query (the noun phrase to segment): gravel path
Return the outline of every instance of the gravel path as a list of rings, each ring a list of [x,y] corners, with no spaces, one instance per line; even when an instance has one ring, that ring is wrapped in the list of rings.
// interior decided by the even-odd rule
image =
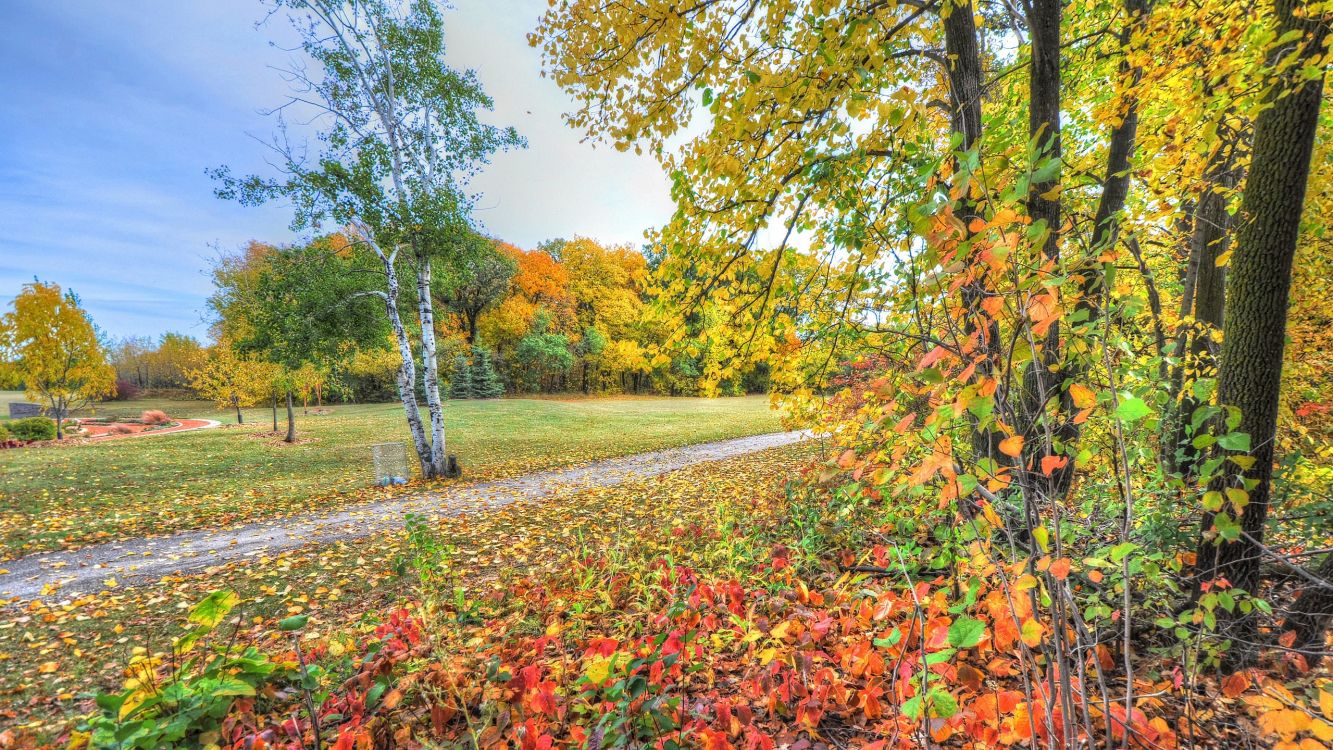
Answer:
[[[568,468],[543,471],[514,478],[452,487],[438,492],[416,494],[362,504],[337,512],[298,515],[221,530],[192,531],[168,536],[132,539],[67,551],[35,554],[0,564],[9,571],[0,575],[0,599],[26,601],[38,598],[62,599],[103,589],[105,579],[115,578],[122,587],[154,582],[164,576],[184,574],[246,558],[263,556],[311,544],[358,538],[403,526],[407,513],[443,517],[502,507],[520,500],[545,499],[567,493],[648,478],[702,462],[715,461],[797,442],[808,435],[800,431],[753,436],[607,459]]]

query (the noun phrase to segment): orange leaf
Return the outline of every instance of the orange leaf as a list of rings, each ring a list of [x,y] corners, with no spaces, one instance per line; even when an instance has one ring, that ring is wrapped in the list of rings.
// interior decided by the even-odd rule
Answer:
[[[1095,392],[1086,386],[1076,383],[1069,386],[1069,392],[1074,405],[1079,409],[1087,409],[1093,407],[1095,403]]]
[[[1025,439],[1020,435],[1014,435],[999,442],[999,450],[1006,455],[1013,457],[1020,457]]]
[[[1049,476],[1055,471],[1063,468],[1068,462],[1068,458],[1063,456],[1044,456],[1041,462],[1041,470],[1043,474]]]
[[[1248,675],[1244,671],[1231,674],[1223,680],[1222,687],[1223,694],[1229,698],[1236,698],[1247,690],[1251,686],[1251,681]]]
[[[1061,558],[1054,561],[1050,566],[1049,571],[1052,576],[1058,580],[1065,580],[1070,572],[1071,566],[1071,562],[1069,558]]]

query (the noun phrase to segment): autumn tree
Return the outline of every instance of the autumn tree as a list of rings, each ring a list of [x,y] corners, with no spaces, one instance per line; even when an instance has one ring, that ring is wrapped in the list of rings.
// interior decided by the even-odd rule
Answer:
[[[243,424],[242,407],[254,406],[271,393],[273,376],[267,364],[253,357],[247,357],[238,353],[230,342],[224,340],[209,349],[202,365],[188,372],[190,387],[202,397],[213,401],[221,407],[235,409],[237,424]]]
[[[162,335],[154,346],[143,353],[142,358],[148,374],[147,383],[149,387],[182,388],[188,387],[190,379],[189,374],[201,366],[206,356],[205,348],[193,337],[175,332],[169,332]]]
[[[461,317],[466,343],[470,346],[475,343],[480,316],[500,302],[508,291],[517,266],[514,254],[500,250],[498,241],[470,231],[461,243],[460,257],[441,268],[438,277],[436,294],[446,308]]]
[[[236,178],[225,168],[215,171],[221,197],[252,204],[279,199],[291,200],[296,210],[292,226],[298,231],[330,224],[347,229],[351,249],[377,263],[377,273],[365,275],[363,293],[380,299],[402,361],[396,383],[424,477],[444,476],[446,467],[444,422],[438,372],[433,270],[437,263],[452,264],[458,260],[459,238],[469,226],[470,197],[459,185],[498,149],[522,145],[516,132],[480,122],[476,113],[492,105],[472,71],[458,72],[444,64],[444,23],[436,4],[423,0],[400,4],[376,0],[279,0],[274,8],[289,15],[302,40],[300,47],[315,67],[298,66],[286,72],[298,91],[279,111],[306,110],[321,129],[318,158],[307,161],[305,148],[286,141],[283,127],[274,145],[281,176]],[[405,302],[415,307],[418,341],[412,340],[400,309]],[[415,397],[419,370],[427,406],[429,437]]]
[[[0,370],[22,382],[29,398],[44,402],[56,425],[57,439],[63,439],[64,421],[71,412],[114,392],[115,370],[108,362],[107,355],[91,320],[72,291],[63,293],[59,285],[35,281],[23,287],[13,301],[11,311],[0,317]]]
[[[1227,498],[1227,506],[1210,511],[1204,521],[1198,563],[1200,580],[1224,579],[1244,591],[1257,592],[1270,500],[1292,266],[1300,231],[1312,155],[1324,91],[1325,45],[1330,30],[1325,19],[1309,17],[1317,5],[1299,0],[1276,0],[1270,21],[1277,41],[1270,58],[1279,74],[1272,83],[1264,109],[1256,116],[1253,146],[1232,258],[1219,371],[1218,402],[1239,410],[1238,432],[1248,437],[1243,456],[1226,461],[1211,488]],[[1258,626],[1255,616],[1241,616],[1230,634],[1236,639],[1236,663],[1245,665],[1257,657]]]
[[[552,6],[534,37],[551,76],[575,99],[569,122],[590,137],[660,158],[671,177],[676,213],[651,239],[659,300],[675,319],[660,356],[715,384],[736,371],[739,351],[768,364],[778,386],[809,399],[846,452],[838,465],[888,503],[922,547],[922,568],[949,568],[972,519],[985,516],[993,539],[1041,580],[1052,631],[1039,643],[1048,680],[1077,669],[1078,634],[1103,627],[1120,634],[1122,671],[1132,675],[1132,621],[1142,597],[1187,622],[1215,622],[1216,596],[1192,602],[1174,579],[1092,596],[1042,565],[1065,554],[1099,560],[1110,533],[1129,567],[1150,543],[1189,546],[1199,505],[1216,511],[1223,487],[1242,505],[1268,489],[1291,251],[1300,217],[1326,56],[1327,9],[1322,3],[1153,2],[978,4],[965,0],[762,5],[741,0],[687,5],[655,0],[627,6],[575,1]],[[1205,520],[1206,547],[1218,536],[1262,533],[1263,511],[1233,509]],[[1189,448],[1224,453],[1162,469],[1184,437]],[[1182,404],[1163,387],[1176,374],[1197,384]],[[1204,351],[1222,336],[1218,395]],[[1080,735],[1069,725],[1048,727],[1047,742],[1077,744]],[[1251,431],[1266,448],[1228,459]],[[1262,548],[1228,548],[1256,571]],[[854,390],[845,375],[865,365],[878,370]],[[1127,713],[1139,702],[1131,680],[1116,703]],[[1085,612],[1121,612],[1115,624],[1084,621]],[[1183,436],[1169,418],[1177,408],[1189,427]],[[1250,245],[1249,269],[1239,269],[1242,242]],[[1220,469],[1222,486],[1203,487]],[[1211,550],[1198,549],[1207,571]]]

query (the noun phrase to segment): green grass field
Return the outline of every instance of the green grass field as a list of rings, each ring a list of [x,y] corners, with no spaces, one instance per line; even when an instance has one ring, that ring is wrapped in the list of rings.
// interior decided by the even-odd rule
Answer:
[[[303,415],[297,407],[298,444],[285,444],[273,434],[269,409],[244,409],[244,425],[236,425],[234,412],[220,411],[207,402],[142,400],[98,406],[97,414],[136,414],[145,409],[162,409],[173,417],[218,419],[227,424],[223,428],[175,434],[0,451],[0,559],[130,537],[220,526],[306,510],[329,510],[386,493],[372,486],[369,445],[381,442],[410,441],[400,406],[392,404],[334,405],[328,415]],[[468,481],[518,475],[535,470],[673,446],[780,430],[779,420],[764,396],[722,399],[617,398],[577,400],[527,399],[451,402],[446,405],[447,450],[458,455]]]

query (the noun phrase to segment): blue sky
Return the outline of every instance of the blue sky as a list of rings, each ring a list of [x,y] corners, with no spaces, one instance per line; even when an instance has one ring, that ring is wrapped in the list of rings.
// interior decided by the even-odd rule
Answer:
[[[161,0],[57,2],[46,0],[6,0],[0,10],[0,74],[5,127],[0,129],[0,310],[33,276],[77,291],[97,325],[114,338],[177,331],[206,338],[203,303],[211,288],[207,273],[211,259],[252,239],[291,241],[286,207],[246,208],[215,199],[205,168],[226,164],[238,172],[264,171],[263,147],[252,138],[270,135],[275,123],[259,111],[281,102],[287,87],[272,68],[290,57],[268,43],[289,33],[280,18],[256,30],[264,7],[248,0]],[[477,216],[489,232],[526,248],[551,237],[579,234],[613,242],[640,242],[645,228],[666,222],[671,209],[666,178],[653,160],[586,144],[560,121],[571,102],[549,80],[541,78],[539,56],[525,41],[546,0],[456,0],[446,15],[450,64],[475,69],[497,105],[492,122],[515,125],[530,143],[526,150],[500,155],[472,185],[483,195]]]

